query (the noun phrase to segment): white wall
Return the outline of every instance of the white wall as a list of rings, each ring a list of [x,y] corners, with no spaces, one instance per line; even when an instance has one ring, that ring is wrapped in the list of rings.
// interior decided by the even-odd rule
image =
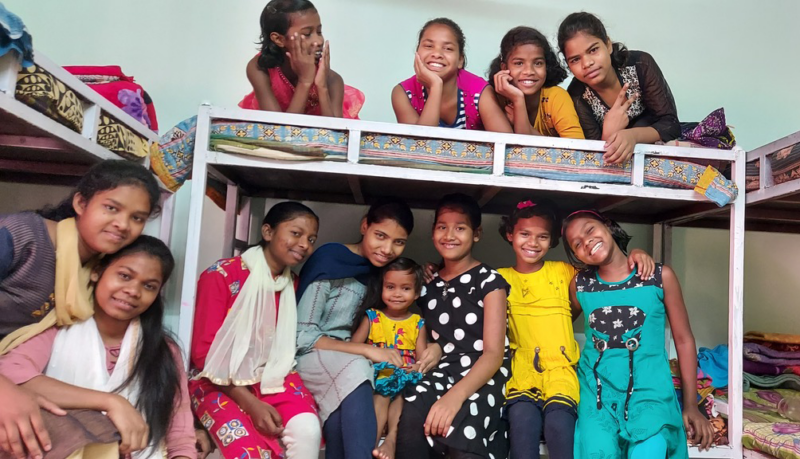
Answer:
[[[540,28],[553,41],[560,20],[572,11],[589,10],[602,16],[612,38],[655,55],[672,88],[682,120],[696,120],[723,105],[740,144],[748,150],[800,129],[800,91],[794,90],[800,62],[796,57],[800,34],[796,21],[800,14],[800,3],[795,0],[748,1],[732,0],[649,2],[622,0],[612,2],[521,0],[407,0],[403,2],[384,0],[317,0],[326,36],[331,42],[333,68],[343,75],[346,82],[363,90],[368,96],[362,119],[394,121],[388,98],[393,85],[412,74],[411,64],[417,31],[427,19],[445,15],[457,21],[467,34],[468,69],[481,75],[498,51],[500,38],[509,28],[522,24]],[[4,0],[5,6],[22,17],[33,36],[35,47],[59,64],[118,65],[138,79],[155,101],[163,131],[192,114],[203,100],[232,107],[250,89],[244,74],[245,62],[256,53],[258,19],[266,0],[140,0],[136,1],[80,0]],[[675,230],[674,264],[680,276],[699,344],[710,345],[727,340],[727,232],[710,230]],[[789,264],[800,255],[800,237],[747,233],[746,307],[745,328],[800,333],[786,317],[798,317],[794,288],[800,277]],[[354,222],[364,209],[327,206],[320,210],[323,240],[356,240],[356,227],[342,227],[338,222]],[[475,249],[478,257],[491,264],[510,264],[510,251],[499,239],[489,218],[486,239]],[[408,254],[418,259],[432,258],[426,232],[431,218],[422,212]],[[206,205],[204,248],[221,246],[221,213]],[[632,227],[641,236],[633,241],[649,249],[650,228]],[[217,258],[216,249],[200,254],[203,267]],[[177,218],[175,231],[185,230],[184,219]],[[4,193],[3,205],[11,204]]]
[[[540,28],[553,42],[559,22],[569,13],[587,9],[602,16],[612,38],[654,54],[670,83],[683,120],[696,120],[723,105],[741,145],[749,149],[796,131],[800,125],[800,92],[793,90],[800,63],[794,56],[800,35],[796,20],[800,15],[800,4],[795,0],[756,2],[749,0],[728,0],[649,2],[622,0],[612,2],[521,0],[408,0],[401,2],[386,0],[316,0],[326,36],[331,42],[333,68],[343,75],[346,82],[363,90],[367,96],[363,119],[394,121],[389,99],[392,86],[413,73],[412,60],[418,30],[427,19],[448,15],[462,26],[467,37],[468,69],[483,75],[491,59],[499,52],[499,41],[509,28],[522,24]],[[234,105],[250,90],[244,71],[247,60],[255,54],[259,31],[258,19],[266,0],[137,0],[4,0],[6,7],[23,18],[34,38],[34,45],[60,64],[120,65],[146,88],[155,101],[164,130],[195,113],[199,102],[207,100],[219,105]]]

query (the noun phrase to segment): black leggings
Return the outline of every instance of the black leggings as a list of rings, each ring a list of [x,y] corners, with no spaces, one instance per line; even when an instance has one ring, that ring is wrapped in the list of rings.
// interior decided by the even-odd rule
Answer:
[[[451,459],[480,459],[482,456],[472,453],[460,451],[435,443],[435,447],[431,446],[424,433],[424,424],[427,414],[406,404],[403,411],[399,422],[396,455],[396,459],[437,459],[447,456]]]
[[[516,459],[540,459],[539,448],[543,432],[545,441],[548,447],[548,458],[553,459],[573,459],[574,436],[576,417],[575,409],[560,403],[550,403],[543,411],[536,403],[525,401],[518,401],[508,406],[508,418],[510,426],[509,434],[511,458]]]

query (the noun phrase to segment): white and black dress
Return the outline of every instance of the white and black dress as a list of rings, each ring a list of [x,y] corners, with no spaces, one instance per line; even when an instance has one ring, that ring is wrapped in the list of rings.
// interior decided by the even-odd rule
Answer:
[[[423,288],[421,296],[418,302],[429,331],[429,337],[443,348],[443,356],[439,364],[425,375],[419,384],[406,388],[403,415],[399,431],[402,435],[404,428],[417,431],[421,426],[412,425],[425,420],[432,405],[465,376],[482,354],[484,321],[483,300],[487,294],[500,289],[508,293],[510,286],[497,271],[483,263],[446,282],[437,276]],[[452,423],[450,433],[445,437],[426,438],[427,442],[436,451],[444,453],[451,449],[489,458],[499,459],[507,457],[507,426],[501,415],[505,400],[505,387],[510,375],[510,364],[507,338],[506,350],[502,366],[490,381],[465,401]],[[414,450],[400,440],[398,448],[398,458],[404,457],[403,449]]]

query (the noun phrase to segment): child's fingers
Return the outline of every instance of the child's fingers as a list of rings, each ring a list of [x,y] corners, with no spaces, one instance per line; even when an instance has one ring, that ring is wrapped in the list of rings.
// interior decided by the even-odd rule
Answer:
[[[618,95],[614,105],[620,106],[625,102],[627,101],[627,96],[626,94],[629,87],[629,83],[626,83],[622,88]]]

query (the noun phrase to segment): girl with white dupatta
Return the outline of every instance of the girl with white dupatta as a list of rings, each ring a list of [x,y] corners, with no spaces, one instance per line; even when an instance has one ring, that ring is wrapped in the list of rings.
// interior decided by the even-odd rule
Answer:
[[[201,275],[198,286],[191,351],[191,359],[194,375],[190,383],[193,410],[225,458],[254,457],[262,458],[317,459],[320,451],[321,429],[315,401],[295,369],[297,314],[295,294],[298,279],[290,270],[310,256],[317,238],[318,218],[311,209],[299,203],[290,201],[277,204],[270,209],[262,223],[262,242],[237,257],[217,261]]]
[[[160,294],[174,267],[174,259],[165,244],[156,238],[143,235],[115,254],[103,257],[89,275],[94,287],[95,314],[82,322],[62,327],[52,327],[22,343],[0,359],[0,374],[29,390],[48,398],[65,409],[104,411],[121,435],[123,442],[86,446],[81,457],[103,458],[129,455],[134,459],[196,459],[195,437],[187,389],[187,379],[178,347],[163,329],[164,306]],[[142,438],[129,438],[131,425],[144,419],[148,427]],[[93,427],[84,424],[85,429],[91,432]],[[143,450],[132,445],[147,445]]]

